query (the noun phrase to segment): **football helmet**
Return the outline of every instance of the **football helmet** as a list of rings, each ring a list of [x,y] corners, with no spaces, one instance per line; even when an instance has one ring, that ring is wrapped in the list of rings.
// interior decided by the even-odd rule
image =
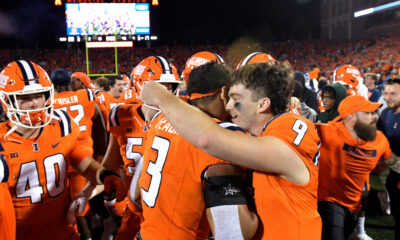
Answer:
[[[240,68],[242,66],[254,63],[259,63],[271,61],[275,62],[276,61],[273,57],[266,53],[258,52],[253,52],[242,59],[238,64],[236,68],[236,70]]]
[[[363,79],[361,74],[359,70],[355,67],[351,65],[342,65],[335,69],[333,75],[333,82],[338,82],[353,89],[357,89],[358,86],[361,81],[362,84],[363,80]]]
[[[161,56],[150,56],[141,61],[133,70],[132,74],[132,79],[135,90],[137,97],[139,97],[142,87],[144,82],[149,81],[155,81],[161,83],[168,83],[172,84],[173,91],[175,90],[180,82],[178,72],[175,66],[172,64],[165,58]]]
[[[188,82],[189,74],[193,69],[211,61],[215,61],[220,64],[224,64],[224,60],[217,54],[207,51],[203,51],[195,54],[190,57],[186,62],[184,71],[182,73],[182,77],[187,84]]]
[[[18,126],[29,128],[40,128],[46,125],[52,120],[53,110],[53,101],[54,93],[53,86],[48,75],[44,69],[30,61],[20,60],[8,64],[0,73],[0,100],[6,113],[6,114],[10,121]],[[44,93],[45,97],[44,106],[34,109],[21,109],[18,100],[21,97],[31,94],[36,94],[38,93]]]

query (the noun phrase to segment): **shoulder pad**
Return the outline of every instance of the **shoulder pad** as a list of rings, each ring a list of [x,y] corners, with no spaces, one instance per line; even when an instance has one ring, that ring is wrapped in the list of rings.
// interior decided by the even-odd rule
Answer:
[[[71,126],[71,119],[69,115],[64,111],[60,109],[54,109],[54,113],[56,116],[60,118],[59,125],[60,123],[61,133],[62,137],[69,135],[72,131]]]
[[[120,124],[118,118],[118,111],[121,105],[116,105],[118,106],[113,107],[110,112],[108,118],[110,126],[111,127],[119,126]]]
[[[90,101],[94,101],[95,99],[93,92],[93,91],[87,88],[86,89],[88,97],[89,102]]]

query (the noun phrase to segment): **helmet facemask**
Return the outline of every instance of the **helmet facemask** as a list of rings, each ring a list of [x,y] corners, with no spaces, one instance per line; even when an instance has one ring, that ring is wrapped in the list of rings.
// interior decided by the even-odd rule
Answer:
[[[26,128],[41,128],[49,124],[53,117],[53,107],[54,91],[53,86],[49,87],[43,87],[39,84],[26,85],[23,90],[19,91],[11,92],[0,91],[0,100],[5,110],[7,116],[11,122],[18,126]],[[35,109],[29,109],[23,110],[19,105],[18,100],[20,97],[32,94],[39,94],[43,93],[45,98],[43,106]]]

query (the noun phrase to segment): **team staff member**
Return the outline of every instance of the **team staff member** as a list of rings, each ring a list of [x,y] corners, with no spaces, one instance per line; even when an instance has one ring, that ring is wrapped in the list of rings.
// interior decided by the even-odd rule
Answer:
[[[400,151],[400,85],[400,79],[390,79],[386,81],[384,92],[384,98],[387,103],[388,107],[382,112],[378,121],[378,129],[381,130],[388,140],[394,157],[393,161],[388,163],[390,170],[389,176],[387,177],[386,186],[389,194],[390,200],[391,212],[395,221],[395,239],[400,239],[400,165],[399,161]]]
[[[227,106],[233,122],[254,136],[243,135],[220,127],[208,116],[194,107],[189,105],[170,94],[161,85],[154,83],[147,83],[142,90],[141,100],[145,103],[160,108],[163,113],[178,133],[197,147],[214,156],[255,170],[253,176],[253,185],[255,189],[255,203],[263,228],[262,239],[321,239],[321,220],[317,210],[317,194],[318,174],[317,167],[319,139],[313,123],[298,115],[285,113],[287,108],[294,84],[294,74],[289,62],[269,62],[245,65],[233,73]]]
[[[67,113],[61,110],[53,110],[53,87],[47,73],[39,66],[31,62],[20,60],[11,63],[1,72],[0,99],[7,113],[9,121],[0,124],[0,153],[5,155],[5,159],[11,170],[8,184],[15,209],[17,228],[17,239],[79,239],[73,227],[67,223],[67,210],[69,206],[68,183],[66,176],[67,169],[70,164],[80,173],[93,183],[103,184],[108,196],[114,188],[118,201],[122,200],[126,194],[126,190],[121,179],[113,172],[105,169],[90,156],[90,152],[85,148],[80,147],[80,133],[78,125],[71,119]]]
[[[316,124],[321,141],[319,169],[318,204],[318,209],[322,219],[322,239],[347,239],[353,231],[356,225],[358,216],[362,207],[361,202],[363,186],[369,177],[370,172],[374,169],[379,161],[383,161],[390,158],[392,154],[387,139],[381,132],[376,129],[377,116],[375,112],[381,105],[381,104],[371,102],[361,95],[347,96],[339,105],[338,109],[339,115],[334,121],[327,124]],[[344,120],[339,122],[336,121],[342,119]]]

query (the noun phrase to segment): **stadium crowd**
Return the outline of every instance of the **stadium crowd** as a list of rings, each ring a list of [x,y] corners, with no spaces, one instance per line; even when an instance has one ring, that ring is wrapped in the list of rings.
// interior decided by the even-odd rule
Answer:
[[[399,37],[393,35],[370,40],[335,43],[318,40],[265,44],[247,43],[238,47],[221,45],[188,47],[183,46],[123,49],[117,50],[121,75],[91,79],[86,73],[84,52],[78,49],[58,50],[1,50],[0,98],[3,109],[0,145],[0,239],[270,239],[372,239],[364,232],[365,216],[370,172],[389,172],[384,196],[391,199],[389,207],[382,202],[384,213],[393,215],[395,222],[395,238],[400,240],[400,150],[398,146],[400,134],[400,76]],[[95,50],[89,67],[93,73],[110,73],[114,71],[114,59],[108,50]]]

